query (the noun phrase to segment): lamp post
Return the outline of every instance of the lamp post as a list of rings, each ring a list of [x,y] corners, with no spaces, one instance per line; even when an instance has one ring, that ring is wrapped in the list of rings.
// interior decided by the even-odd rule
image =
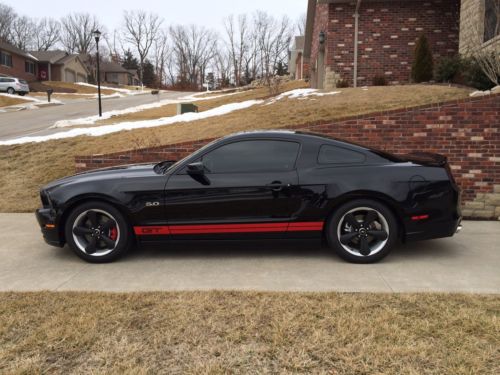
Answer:
[[[96,43],[97,54],[96,52],[97,58],[97,73],[98,93],[98,99],[99,113],[99,117],[102,117],[102,113],[101,92],[100,71],[100,65],[99,46],[99,42],[101,34],[100,30],[96,30],[92,32],[95,39]]]

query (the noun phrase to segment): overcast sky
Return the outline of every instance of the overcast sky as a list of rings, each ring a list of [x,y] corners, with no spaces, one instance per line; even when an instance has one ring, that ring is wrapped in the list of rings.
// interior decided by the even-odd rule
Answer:
[[[222,19],[229,14],[251,13],[256,10],[262,10],[277,15],[286,14],[294,21],[307,10],[307,0],[166,0],[79,0],[75,1],[61,0],[0,0],[0,2],[11,6],[21,15],[27,15],[31,17],[42,17],[46,16],[59,18],[70,12],[86,12],[96,14],[101,22],[110,30],[120,26],[122,15],[124,10],[140,9],[156,13],[165,19],[167,24],[196,24],[208,26],[221,31]]]

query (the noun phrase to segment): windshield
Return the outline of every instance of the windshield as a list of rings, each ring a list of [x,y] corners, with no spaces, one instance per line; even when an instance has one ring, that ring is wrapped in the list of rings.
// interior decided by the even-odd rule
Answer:
[[[27,81],[23,80],[20,79],[19,82],[23,84],[27,84]]]

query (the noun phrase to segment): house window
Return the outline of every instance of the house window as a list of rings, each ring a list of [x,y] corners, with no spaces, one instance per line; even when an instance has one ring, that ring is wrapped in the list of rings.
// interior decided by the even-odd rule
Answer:
[[[494,38],[500,34],[500,0],[485,0],[485,11],[484,34],[484,43]]]
[[[26,73],[35,74],[35,64],[31,61],[25,61],[25,71]]]
[[[0,51],[0,65],[11,67],[13,66],[12,61],[12,56],[6,52]]]

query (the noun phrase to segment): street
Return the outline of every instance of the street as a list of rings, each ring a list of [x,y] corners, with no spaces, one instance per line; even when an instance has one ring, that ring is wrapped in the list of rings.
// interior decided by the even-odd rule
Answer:
[[[97,115],[98,111],[98,107],[97,100],[79,99],[81,100],[69,100],[63,105],[54,106],[31,110],[25,110],[21,111],[0,113],[0,140],[4,141],[24,136],[52,134],[63,131],[70,129],[49,129],[57,121],[65,119],[73,119]],[[191,94],[184,92],[163,92],[159,96],[148,94],[129,96],[117,98],[102,99],[103,112],[113,110],[119,110],[155,102],[159,100],[171,99],[174,100]]]
[[[50,247],[43,242],[34,214],[0,214],[0,257],[0,291],[74,290],[79,291],[124,291],[224,290],[304,291],[375,292],[439,292],[500,293],[500,275],[498,268],[500,257],[498,246],[500,239],[500,222],[466,221],[462,232],[451,238],[400,245],[381,263],[369,265],[354,265],[342,261],[319,243],[314,241],[244,242],[181,242],[152,247],[136,249],[118,262],[100,265],[88,264],[81,260],[66,247],[62,249]]]

